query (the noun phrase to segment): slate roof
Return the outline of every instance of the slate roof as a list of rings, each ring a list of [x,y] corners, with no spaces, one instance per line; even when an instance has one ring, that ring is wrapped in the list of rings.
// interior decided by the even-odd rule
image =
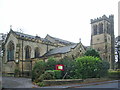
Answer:
[[[37,37],[35,36],[34,36],[26,34],[19,32],[14,31],[15,34],[21,37],[30,38],[31,39],[35,39]]]
[[[61,47],[56,48],[51,50],[47,52],[44,56],[48,56],[56,54],[63,54],[68,52],[73,48],[75,48],[77,44],[75,44],[73,45]]]
[[[47,36],[45,37],[49,36],[49,37],[54,39],[54,40],[59,42],[60,43],[71,45],[70,44],[72,45],[75,44],[75,43],[65,40],[54,37],[51,36],[47,34]],[[46,39],[47,39],[48,38],[46,38]]]
[[[44,42],[49,42],[54,43],[52,42],[46,38],[42,38],[38,36],[34,36],[26,34],[20,32],[14,31],[13,30],[11,31],[20,37],[23,38],[35,39],[39,39],[43,41]],[[60,43],[63,43],[68,45],[71,44],[71,45],[75,44],[75,43],[64,40],[57,38],[51,36],[47,34],[48,36],[54,39]]]
[[[42,40],[44,42],[51,42],[49,41],[44,38],[38,37],[40,36],[34,36],[22,33],[21,32],[13,31],[14,33],[22,38],[24,38],[35,39]]]

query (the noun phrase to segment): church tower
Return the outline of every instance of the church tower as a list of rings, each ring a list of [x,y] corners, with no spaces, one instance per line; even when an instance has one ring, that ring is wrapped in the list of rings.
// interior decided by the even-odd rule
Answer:
[[[114,17],[113,15],[109,15],[109,17],[106,17],[106,15],[103,15],[102,17],[95,19],[91,19],[91,48],[95,49],[96,50],[100,53],[100,55],[103,60],[107,60],[110,64],[110,69],[113,69],[114,67],[115,58],[114,55]]]

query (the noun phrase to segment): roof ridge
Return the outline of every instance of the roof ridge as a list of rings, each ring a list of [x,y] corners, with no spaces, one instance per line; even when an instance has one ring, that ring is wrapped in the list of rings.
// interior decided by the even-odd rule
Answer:
[[[57,41],[64,41],[72,44],[76,44],[75,43],[70,41],[59,38],[54,37],[48,34],[46,35],[54,39],[57,39]]]

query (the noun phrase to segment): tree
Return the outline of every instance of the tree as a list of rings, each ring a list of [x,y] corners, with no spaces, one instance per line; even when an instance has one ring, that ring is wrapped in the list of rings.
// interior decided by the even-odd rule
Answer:
[[[94,49],[90,49],[86,51],[84,55],[87,56],[91,56],[100,58],[100,56],[98,52]]]
[[[89,56],[83,56],[85,57],[80,57],[76,59],[76,65],[77,67],[75,72],[77,73],[75,75],[79,78],[85,79],[86,78],[96,78],[101,77],[106,75],[109,68],[109,63],[105,61],[101,60],[99,59],[101,58]]]

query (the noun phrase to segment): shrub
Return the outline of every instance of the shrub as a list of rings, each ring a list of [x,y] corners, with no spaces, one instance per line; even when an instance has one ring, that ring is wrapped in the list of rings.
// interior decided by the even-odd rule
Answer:
[[[46,63],[43,61],[40,61],[36,62],[33,68],[32,73],[32,81],[37,80],[39,77],[41,75],[45,72],[46,68]]]
[[[41,87],[45,86],[46,85],[42,82],[38,82],[37,85]]]
[[[44,80],[48,80],[55,79],[55,74],[52,70],[48,70],[43,73],[45,74],[40,75],[38,79],[39,82],[42,82]]]
[[[75,72],[76,77],[79,78],[85,79],[86,78],[96,78],[101,77],[105,75],[106,75],[109,65],[107,62],[103,61],[96,57],[88,56],[83,56],[85,57],[77,58],[76,60],[76,64],[77,66]]]
[[[62,72],[63,71],[57,70],[51,70],[55,73],[54,74],[55,79],[61,79],[62,77],[61,71]]]
[[[114,71],[116,70],[111,70],[109,71],[108,72],[108,77],[114,79],[120,79],[120,71],[118,70]]]
[[[14,72],[14,76],[19,76],[20,72],[20,70],[19,69],[15,69]]]
[[[49,60],[46,62],[47,66],[46,65],[46,70],[55,70],[55,66],[57,62],[55,59],[56,58],[51,57],[47,59]]]
[[[60,60],[58,63],[61,64],[65,65],[64,66],[64,71],[61,72],[62,76],[63,79],[63,77],[66,79],[75,78],[75,71],[76,67],[75,63],[76,65],[75,60],[65,59]],[[64,76],[65,74],[65,77]]]

